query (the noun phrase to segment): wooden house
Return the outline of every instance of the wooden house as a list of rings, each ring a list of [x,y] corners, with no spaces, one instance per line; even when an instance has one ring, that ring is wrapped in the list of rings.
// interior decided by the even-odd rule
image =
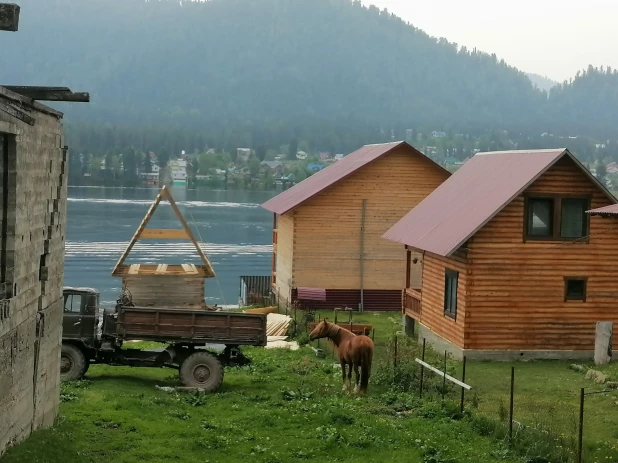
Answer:
[[[403,311],[407,319],[418,322],[419,339],[425,338],[440,349],[447,349],[457,357],[496,359],[531,358],[590,358],[594,349],[596,321],[618,321],[618,287],[615,280],[618,270],[618,227],[597,216],[590,216],[586,211],[614,204],[616,199],[567,149],[478,153],[385,234],[385,238],[405,245],[409,253],[422,252],[422,283],[420,292],[408,284],[404,292]]]
[[[209,309],[204,300],[205,294],[205,279],[216,276],[211,264],[198,243],[172,197],[168,188],[164,186],[160,191],[120,259],[113,270],[112,275],[122,278],[124,288],[128,289],[134,305],[138,307],[143,307]],[[126,264],[125,261],[138,240],[189,240],[194,246],[197,254],[201,261],[201,266],[190,263],[174,264],[161,263],[157,264]],[[168,201],[183,228],[177,229],[151,229],[146,227],[163,199]]]
[[[403,264],[404,258],[396,245],[381,239],[382,234],[407,212],[450,176],[448,172],[405,142],[365,146],[313,175],[267,202],[261,206],[273,213],[273,241],[272,280],[273,290],[282,305],[297,300],[299,287],[325,290],[325,299],[315,303],[316,308],[348,307],[367,310],[399,310],[401,305],[401,289],[405,275]],[[420,285],[420,267],[410,277],[411,284]]]

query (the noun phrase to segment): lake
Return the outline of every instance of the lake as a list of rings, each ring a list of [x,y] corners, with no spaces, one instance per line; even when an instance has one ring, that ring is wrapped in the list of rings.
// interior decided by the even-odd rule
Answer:
[[[275,192],[187,190],[182,187],[175,187],[170,190],[184,217],[212,263],[217,276],[206,281],[206,303],[231,306],[238,305],[240,275],[269,275],[271,271],[272,231],[272,214],[261,208],[260,204],[274,196]],[[101,305],[113,305],[119,295],[122,283],[121,278],[111,276],[112,269],[126,248],[159,191],[157,188],[68,187],[68,216],[64,284],[68,286],[85,286],[98,288],[101,293]],[[190,240],[139,240],[127,258],[126,263],[201,263]],[[149,223],[147,228],[182,228],[168,202],[163,200]]]

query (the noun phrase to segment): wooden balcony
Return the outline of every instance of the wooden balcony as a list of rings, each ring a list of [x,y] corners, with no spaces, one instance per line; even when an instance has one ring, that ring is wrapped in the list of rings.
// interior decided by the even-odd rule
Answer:
[[[403,292],[402,311],[405,315],[415,320],[420,321],[422,309],[421,296],[421,291],[409,288],[405,288]]]

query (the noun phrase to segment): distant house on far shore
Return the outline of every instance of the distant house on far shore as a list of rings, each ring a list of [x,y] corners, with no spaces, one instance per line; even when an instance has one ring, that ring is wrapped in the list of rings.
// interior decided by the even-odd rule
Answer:
[[[299,160],[303,160],[307,159],[307,153],[303,151],[298,151],[296,155],[296,158]]]
[[[334,161],[339,161],[343,159],[345,155],[343,154],[336,154],[334,158],[336,160]]]
[[[237,162],[247,162],[249,159],[251,155],[251,149],[249,148],[237,148]]]
[[[279,173],[283,172],[283,165],[281,162],[277,161],[262,161],[260,166],[264,169],[269,169],[272,174]]]

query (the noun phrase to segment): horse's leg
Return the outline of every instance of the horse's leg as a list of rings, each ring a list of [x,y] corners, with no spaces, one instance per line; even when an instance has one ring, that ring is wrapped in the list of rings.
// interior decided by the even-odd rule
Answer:
[[[342,390],[345,391],[346,389],[346,364],[342,357],[340,360],[340,362],[342,371],[342,375],[343,385]]]
[[[351,387],[351,383],[352,373],[353,364],[351,362],[348,366],[348,388]]]
[[[355,384],[354,391],[356,394],[359,390],[360,380],[359,366],[356,362],[354,365],[355,379]]]

